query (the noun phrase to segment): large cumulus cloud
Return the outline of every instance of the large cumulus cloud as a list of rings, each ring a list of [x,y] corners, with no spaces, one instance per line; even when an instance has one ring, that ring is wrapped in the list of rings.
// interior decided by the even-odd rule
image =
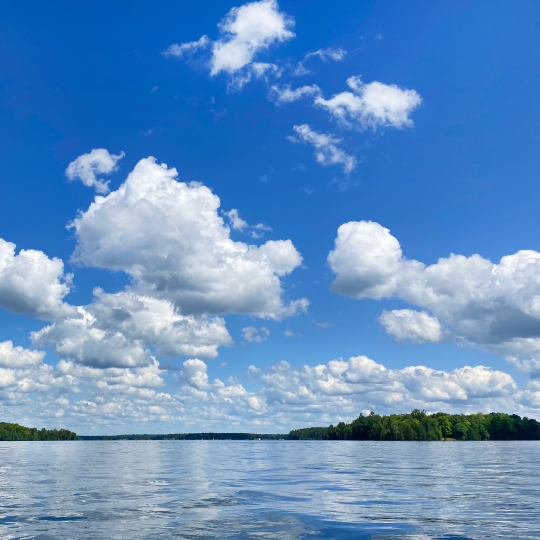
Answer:
[[[308,300],[302,299],[286,304],[282,299],[283,293],[280,277],[290,273],[301,264],[302,258],[290,240],[269,241],[259,247],[231,240],[229,228],[218,214],[220,199],[208,188],[198,184],[186,184],[176,180],[177,172],[148,158],[140,161],[119,189],[105,197],[98,197],[86,212],[81,213],[72,223],[78,243],[73,260],[89,266],[124,271],[131,275],[139,290],[157,298],[170,300],[184,314],[212,313],[244,313],[266,318],[279,319],[305,309]]]
[[[540,348],[540,253],[526,249],[503,257],[497,264],[476,254],[469,257],[453,254],[428,267],[420,261],[405,259],[399,242],[387,229],[377,223],[364,221],[344,223],[339,229],[334,248],[327,257],[336,277],[331,287],[334,292],[360,299],[367,298],[378,299],[396,297],[432,312],[413,312],[409,310],[396,310],[384,313],[380,319],[388,332],[401,339],[430,342],[451,340],[464,344],[475,344],[505,355],[538,355]],[[514,362],[520,368],[533,374],[532,364]]]

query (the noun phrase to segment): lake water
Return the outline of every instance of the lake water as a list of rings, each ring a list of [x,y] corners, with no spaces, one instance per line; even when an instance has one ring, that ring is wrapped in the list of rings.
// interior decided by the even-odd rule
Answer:
[[[76,442],[0,442],[0,539],[154,539],[171,538],[374,539],[540,538],[540,442],[452,442],[260,441],[84,441]]]

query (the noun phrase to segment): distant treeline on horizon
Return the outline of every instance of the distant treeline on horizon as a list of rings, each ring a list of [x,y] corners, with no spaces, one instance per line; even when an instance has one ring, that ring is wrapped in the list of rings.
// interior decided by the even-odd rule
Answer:
[[[31,428],[9,423],[0,423],[0,441],[81,440],[372,440],[395,441],[429,441],[452,440],[468,441],[489,440],[540,440],[540,422],[534,419],[501,413],[454,415],[440,412],[428,415],[425,411],[415,410],[410,413],[381,416],[372,412],[366,416],[362,414],[351,423],[341,422],[335,426],[323,427],[313,427],[293,430],[286,434],[216,433],[140,434],[101,436],[78,436],[73,432],[64,429],[58,430],[51,430]]]
[[[76,440],[78,439],[76,433],[63,429],[57,430],[56,429],[50,430],[43,428],[40,431],[36,428],[28,428],[17,424],[0,422],[0,441],[53,441]]]
[[[486,440],[540,440],[540,423],[534,419],[501,413],[457,415],[439,412],[429,415],[424,411],[416,409],[410,413],[382,416],[372,413],[366,416],[361,414],[357,419],[348,424],[341,422],[336,426],[307,428],[290,431],[288,440],[365,440],[410,441],[467,440],[471,441]]]
[[[185,434],[136,434],[122,435],[100,436],[78,436],[79,440],[256,440],[260,439],[273,440],[285,440],[289,436],[285,434],[262,434],[240,433],[189,433]]]

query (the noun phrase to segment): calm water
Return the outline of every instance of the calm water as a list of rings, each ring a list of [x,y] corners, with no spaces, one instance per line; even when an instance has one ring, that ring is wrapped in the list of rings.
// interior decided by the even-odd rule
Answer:
[[[540,442],[451,442],[387,443],[383,442],[219,441],[87,441],[0,443],[0,538],[5,539],[116,539],[205,538],[339,539],[525,538],[540,538]]]

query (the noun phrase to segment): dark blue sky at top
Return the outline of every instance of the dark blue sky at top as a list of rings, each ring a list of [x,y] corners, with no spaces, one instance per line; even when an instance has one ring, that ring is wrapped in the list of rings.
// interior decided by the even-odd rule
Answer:
[[[266,238],[291,239],[304,258],[304,266],[284,280],[290,298],[307,297],[311,303],[309,313],[280,323],[253,321],[268,326],[273,333],[267,343],[242,345],[240,329],[253,322],[245,316],[226,317],[236,347],[221,350],[218,360],[209,363],[210,377],[223,361],[240,374],[253,361],[262,366],[283,359],[295,363],[317,364],[333,358],[364,354],[392,368],[418,363],[443,369],[483,363],[510,372],[518,381],[524,376],[496,355],[450,345],[399,345],[382,332],[376,320],[383,308],[407,307],[401,301],[357,301],[331,294],[328,288],[333,276],[325,260],[341,223],[372,219],[388,228],[400,242],[405,256],[429,264],[452,253],[479,254],[494,261],[522,249],[540,250],[538,203],[539,100],[540,4],[532,1],[512,2],[282,1],[279,8],[294,17],[296,38],[262,53],[257,59],[292,66],[308,52],[325,47],[341,47],[349,52],[343,62],[309,61],[314,74],[298,78],[285,74],[282,83],[319,85],[326,97],[346,89],[345,80],[352,75],[416,90],[424,101],[411,115],[415,127],[381,133],[342,131],[326,114],[304,101],[278,107],[267,98],[267,88],[261,80],[248,83],[241,92],[227,92],[227,80],[220,75],[212,78],[201,64],[167,58],[160,53],[173,43],[192,41],[205,34],[215,40],[219,22],[235,2],[3,2],[0,8],[0,237],[17,244],[18,249],[37,249],[63,259],[74,275],[75,290],[65,299],[72,304],[89,303],[95,285],[115,293],[128,283],[125,275],[73,266],[68,262],[75,243],[65,225],[92,202],[95,192],[78,182],[68,183],[64,171],[70,161],[96,147],[126,153],[118,172],[111,176],[111,189],[116,189],[139,159],[150,155],[178,169],[180,181],[203,181],[220,197],[223,211],[235,208],[248,223],[265,223],[274,229]],[[342,135],[344,148],[363,162],[346,178],[339,167],[322,167],[314,161],[313,148],[288,142],[294,123]],[[0,312],[0,337],[28,347],[28,332],[45,324]],[[286,328],[302,334],[304,338],[287,338],[282,333]],[[327,330],[314,325],[311,320],[334,322]],[[249,236],[233,231],[233,239],[250,242]]]

